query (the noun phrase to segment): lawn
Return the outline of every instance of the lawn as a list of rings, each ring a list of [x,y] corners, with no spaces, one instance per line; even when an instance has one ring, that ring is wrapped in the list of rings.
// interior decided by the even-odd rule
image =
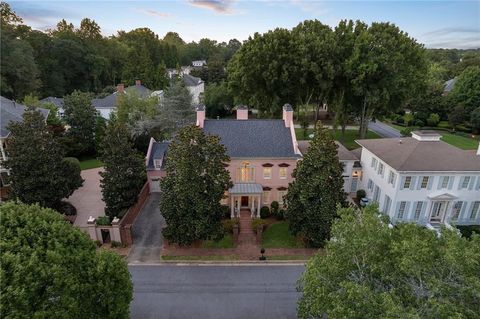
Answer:
[[[341,134],[341,130],[337,130],[335,133],[333,130],[330,130],[335,140],[339,141],[342,144],[348,149],[351,150],[360,147],[356,142],[355,144],[355,139],[359,139],[358,134],[358,130],[345,130],[345,134],[343,137]],[[295,129],[297,140],[304,140],[303,136],[303,129],[299,128]],[[366,139],[370,139],[381,138],[379,135],[369,130],[367,133]],[[307,131],[307,138],[305,139],[310,139],[308,135],[312,134],[314,130],[309,128]]]
[[[269,225],[263,234],[262,243],[262,247],[267,248],[303,248],[303,246],[294,236],[289,233],[288,227],[289,225],[287,221],[281,221]]]
[[[202,248],[234,248],[233,236],[230,234],[226,234],[221,240],[217,241],[209,240],[203,241],[202,246]]]
[[[83,158],[81,159],[80,160],[80,166],[81,170],[91,169],[93,168],[102,167],[103,165],[103,163],[99,160],[96,158]]]
[[[459,135],[443,132],[438,132],[443,135],[442,136],[442,140],[447,143],[457,147],[464,150],[473,150],[477,149],[479,142],[478,136],[477,138],[470,138]]]

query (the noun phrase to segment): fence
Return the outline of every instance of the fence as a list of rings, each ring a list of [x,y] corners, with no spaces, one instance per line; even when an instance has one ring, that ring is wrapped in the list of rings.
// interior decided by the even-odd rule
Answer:
[[[130,207],[119,223],[120,229],[120,235],[122,244],[129,245],[133,244],[133,240],[132,229],[131,229],[135,220],[143,207],[149,195],[150,190],[148,180],[142,188],[138,197],[137,201],[134,205]]]

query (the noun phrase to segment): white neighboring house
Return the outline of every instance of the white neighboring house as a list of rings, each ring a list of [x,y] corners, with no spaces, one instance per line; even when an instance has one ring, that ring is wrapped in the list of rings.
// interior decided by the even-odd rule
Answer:
[[[190,73],[193,68],[192,66],[181,66],[180,70],[180,74],[178,70],[173,68],[169,69],[167,69],[167,75],[169,79],[172,79],[177,76],[182,76],[185,74],[190,74]]]
[[[363,169],[360,188],[365,190],[370,201],[377,202],[381,211],[389,216],[393,224],[401,222],[414,222],[428,227],[438,229],[442,223],[448,227],[452,224],[465,225],[480,225],[480,148],[476,151],[464,151],[441,141],[438,133],[431,131],[413,131],[412,137],[362,140],[356,141],[362,148],[360,161]]]
[[[203,96],[204,90],[204,82],[200,78],[196,77],[186,74],[183,75],[183,80],[186,87],[189,91],[192,96],[192,102],[195,104],[199,104]]]
[[[207,65],[207,64],[206,60],[195,60],[197,61],[192,61],[192,66],[195,67],[202,67]]]

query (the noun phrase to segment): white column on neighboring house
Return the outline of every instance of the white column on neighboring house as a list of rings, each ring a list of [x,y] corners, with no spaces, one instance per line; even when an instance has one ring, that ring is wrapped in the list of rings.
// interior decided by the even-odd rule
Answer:
[[[233,220],[234,216],[235,207],[234,204],[235,206],[234,196],[232,195],[230,195],[231,199],[231,206],[230,204],[231,210],[231,217]]]

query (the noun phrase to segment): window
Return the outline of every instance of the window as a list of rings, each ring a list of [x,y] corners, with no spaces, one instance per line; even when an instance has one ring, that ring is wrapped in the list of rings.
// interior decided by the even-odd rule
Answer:
[[[250,163],[248,162],[243,162],[241,168],[240,166],[237,170],[237,180],[240,182],[250,182],[254,181],[255,175],[254,168],[252,167],[250,167]]]
[[[263,168],[263,178],[266,179],[271,179],[271,177],[272,171],[270,167],[267,167]]]
[[[419,220],[420,216],[423,206],[424,203],[422,202],[417,202],[416,205],[414,213],[414,218],[415,220]]]
[[[285,167],[280,167],[279,170],[279,175],[280,179],[286,179],[287,177],[287,168]]]
[[[375,188],[373,195],[373,201],[378,203],[380,196],[380,189],[378,185],[376,185]]]
[[[406,208],[406,203],[405,201],[401,201],[400,204],[397,217],[399,219],[403,219],[404,217],[405,212]]]
[[[422,189],[426,189],[428,186],[429,180],[429,176],[423,176],[420,187]]]
[[[471,177],[469,176],[465,176],[463,179],[461,186],[461,189],[466,189],[468,186],[470,182]]]
[[[286,195],[287,191],[278,191],[278,200],[279,204],[283,204],[283,197]]]
[[[390,197],[387,195],[385,195],[385,197],[383,211],[386,214],[388,214],[391,206],[391,202],[392,202]]]
[[[160,169],[162,165],[162,159],[154,159],[154,166],[156,169]]]
[[[379,164],[378,173],[380,176],[381,174],[383,178],[384,175],[384,171],[385,167],[383,163],[381,163]]]
[[[377,167],[378,162],[376,158],[372,157],[371,166],[371,168],[372,166],[375,170]]]
[[[476,219],[480,208],[480,201],[475,201],[472,208],[470,215],[470,219],[472,220]]]
[[[441,187],[439,188],[443,189],[448,187],[450,177],[448,176],[443,176],[441,182]]]
[[[265,204],[269,204],[270,202],[270,191],[263,191],[263,203]]]
[[[370,179],[369,178],[367,186],[368,190],[372,191],[374,186],[372,185],[374,185],[372,180]]]
[[[457,220],[459,217],[463,204],[463,202],[461,201],[457,201],[454,206],[452,210],[452,220]]]
[[[396,178],[396,174],[392,171],[390,171],[389,174],[388,179],[388,183],[394,185],[395,183]]]
[[[410,176],[406,176],[405,178],[403,187],[406,188],[410,188],[410,187],[412,181],[412,177]]]

